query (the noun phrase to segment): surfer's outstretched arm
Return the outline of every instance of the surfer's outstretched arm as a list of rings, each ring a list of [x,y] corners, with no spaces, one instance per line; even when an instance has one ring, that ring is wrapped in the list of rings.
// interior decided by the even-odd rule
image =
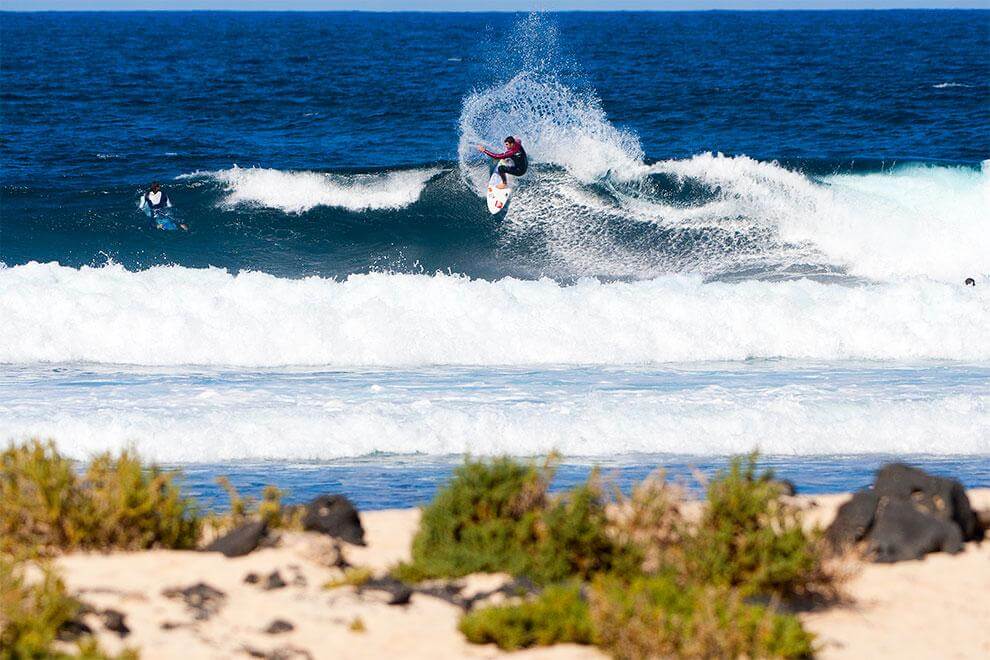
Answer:
[[[496,160],[509,159],[511,166],[507,166],[503,164],[498,165],[497,169],[501,182],[497,187],[503,189],[507,187],[507,174],[511,174],[515,176],[522,176],[526,172],[528,165],[527,157],[520,142],[512,136],[507,136],[504,141],[506,151],[497,154],[490,151],[482,145],[478,145],[479,151]]]

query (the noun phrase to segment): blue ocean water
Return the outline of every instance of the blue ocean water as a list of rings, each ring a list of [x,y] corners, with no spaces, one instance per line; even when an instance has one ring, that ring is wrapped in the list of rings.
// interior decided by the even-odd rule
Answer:
[[[759,448],[782,474],[815,491],[856,487],[880,461],[895,457],[958,473],[970,486],[990,484],[990,11],[470,14],[256,13],[0,13],[0,438],[46,436],[74,456],[131,444],[158,461],[187,466],[192,488],[211,497],[212,477],[228,471],[249,488],[270,475],[291,490],[310,494],[329,479],[370,507],[422,502],[464,453],[538,455],[557,448],[567,457],[561,479],[580,478],[593,463],[619,466],[623,480],[655,467],[716,469],[727,455]],[[533,164],[503,215],[489,216],[481,196],[488,166],[473,145],[497,146],[506,133],[521,137]],[[151,180],[161,180],[189,232],[157,232],[136,207]]]

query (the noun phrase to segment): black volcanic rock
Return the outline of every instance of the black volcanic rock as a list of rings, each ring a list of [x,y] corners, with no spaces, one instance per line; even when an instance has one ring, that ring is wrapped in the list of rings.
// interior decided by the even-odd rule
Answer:
[[[280,634],[294,630],[294,625],[286,620],[280,619],[274,619],[263,631],[268,634]]]
[[[58,629],[56,633],[56,637],[59,641],[70,642],[78,640],[81,636],[91,635],[93,631],[87,624],[80,619],[76,618],[64,622]]]
[[[277,569],[267,576],[262,584],[262,588],[266,590],[272,590],[287,587],[287,584]]]
[[[109,608],[101,611],[99,615],[104,627],[108,630],[115,632],[122,638],[130,634],[130,630],[125,621],[125,616],[122,612]]]
[[[205,583],[201,582],[184,588],[171,588],[163,590],[162,594],[168,599],[181,599],[186,605],[195,620],[205,620],[210,618],[225,604],[226,598],[225,593]]]
[[[307,505],[302,521],[304,529],[310,531],[316,531],[352,544],[365,545],[364,536],[364,530],[361,524],[358,512],[351,502],[344,495],[323,495],[314,499]]]
[[[978,540],[982,538],[983,531],[972,509],[964,488],[958,480],[931,475],[917,468],[895,463],[886,465],[878,472],[873,489],[879,497],[912,501],[914,508],[928,513],[938,518],[954,522],[958,526],[964,541]]]
[[[963,551],[963,540],[958,526],[954,523],[919,510],[909,501],[898,499],[891,499],[877,512],[877,517],[869,536],[868,553],[878,562],[888,563],[900,561],[921,559],[928,553],[941,551],[953,554]]]
[[[826,531],[826,539],[836,551],[864,542],[867,554],[880,563],[919,559],[931,552],[961,552],[965,541],[983,539],[984,527],[972,509],[964,488],[958,480],[931,475],[905,464],[887,464],[878,471],[873,489],[856,492],[852,499],[840,507],[835,518]]]
[[[257,548],[267,533],[267,524],[263,521],[251,521],[241,525],[209,544],[204,550],[208,552],[219,552],[228,557],[236,557],[248,554]]]
[[[405,605],[409,603],[414,590],[405,583],[390,576],[372,579],[362,584],[358,589],[359,594],[367,590],[380,591],[387,593],[390,597],[386,604],[393,605]]]
[[[841,505],[835,518],[826,530],[826,539],[835,550],[840,550],[851,546],[863,540],[872,528],[876,515],[879,498],[873,490],[864,490],[855,493],[851,500]]]

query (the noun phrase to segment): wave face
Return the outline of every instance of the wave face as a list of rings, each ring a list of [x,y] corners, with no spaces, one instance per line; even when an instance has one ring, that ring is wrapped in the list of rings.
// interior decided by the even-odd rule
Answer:
[[[16,363],[77,361],[153,365],[466,365],[645,364],[762,358],[902,360],[925,359],[990,360],[990,345],[984,338],[990,323],[990,294],[985,282],[974,288],[918,280],[895,284],[843,286],[806,280],[779,282],[706,282],[700,277],[670,276],[646,281],[605,283],[587,278],[567,287],[551,280],[473,280],[462,276],[381,274],[358,275],[341,282],[314,277],[291,281],[260,273],[231,274],[223,270],[158,267],[135,273],[118,266],[74,269],[52,264],[32,264],[0,270],[0,362]]]
[[[751,93],[700,93],[737,80],[743,86],[759,84],[747,67],[712,61],[688,75],[708,80],[688,100],[678,95],[689,82],[669,72],[681,66],[667,57],[663,66],[627,68],[628,57],[660,47],[654,35],[710,34],[715,25],[691,20],[677,29],[652,31],[631,23],[664,25],[681,17],[561,17],[570,39],[600,36],[602,24],[626,21],[625,31],[642,39],[617,61],[613,51],[568,60],[554,21],[536,14],[528,18],[498,17],[514,40],[483,46],[476,65],[460,67],[465,52],[443,54],[450,68],[441,75],[411,55],[388,68],[420,83],[396,97],[382,91],[381,78],[333,115],[341,127],[326,125],[328,109],[297,105],[302,98],[337,98],[339,90],[314,90],[328,81],[307,75],[307,93],[267,97],[264,114],[294,110],[276,141],[259,143],[246,153],[230,149],[244,141],[243,127],[212,124],[212,137],[156,153],[153,167],[127,150],[145,138],[94,145],[64,178],[86,184],[52,187],[49,171],[0,187],[5,217],[1,260],[8,265],[51,261],[74,267],[116,262],[133,271],[166,264],[260,271],[283,277],[336,277],[375,271],[410,273],[452,272],[485,279],[549,277],[564,283],[583,277],[637,281],[683,273],[721,280],[814,278],[887,282],[923,277],[952,283],[987,274],[986,254],[990,253],[990,164],[983,162],[979,93],[987,89],[981,67],[946,78],[951,61],[920,85],[936,117],[957,111],[970,122],[954,132],[960,149],[934,152],[920,147],[947,139],[942,133],[900,143],[915,127],[907,118],[868,107],[844,107],[825,116],[871,117],[855,129],[864,141],[851,151],[799,140],[797,154],[838,154],[824,159],[789,157],[782,131],[829,134],[843,126],[810,129],[808,84],[776,85],[796,106],[763,108],[747,123],[734,118],[758,102]],[[482,200],[489,162],[476,151],[476,143],[498,146],[507,132],[522,138],[534,166],[520,182],[505,215],[491,217]],[[119,168],[158,172],[163,158],[173,169],[166,182],[178,217],[192,228],[189,234],[162,236],[133,207],[143,188]],[[710,138],[710,117],[726,117],[741,135],[773,116],[773,140],[735,142]],[[919,86],[915,65],[910,70],[882,72],[895,84],[882,104],[900,102],[901,85]],[[897,143],[900,152],[956,158],[926,163],[897,161],[869,140]],[[31,116],[36,90],[27,87],[8,99],[15,122]],[[787,16],[770,19],[782,29],[755,42],[760,50],[791,28],[803,33],[813,26]],[[943,38],[939,48],[972,58],[978,44]],[[907,32],[861,15],[890,44]],[[828,100],[823,107],[881,93],[872,86]],[[862,41],[862,34],[841,22],[828,35]],[[468,18],[448,17],[451,40],[475,32],[454,27]],[[224,115],[261,100],[251,95],[240,104],[223,101]],[[743,17],[733,17],[741,46],[749,43]],[[840,75],[827,85],[831,94],[854,82]],[[931,30],[931,18],[913,17],[914,31]],[[429,89],[433,107],[414,100],[419,89]],[[230,167],[239,153],[258,167]],[[875,64],[844,61],[842,65],[872,72]],[[421,29],[420,17],[389,19]],[[729,156],[706,150],[741,144]],[[595,53],[596,39],[573,52]],[[788,53],[796,41],[785,38],[778,48]],[[967,22],[945,14],[940,24]],[[204,94],[203,103],[218,101],[218,94]],[[320,22],[365,19],[324,17]],[[815,31],[829,22],[817,16]]]
[[[467,187],[483,192],[488,175],[487,164],[474,149],[475,143],[500,144],[503,131],[521,137],[536,171],[522,180],[506,218],[506,242],[538,247],[549,263],[570,274],[648,277],[671,272],[693,272],[711,276],[743,273],[766,277],[835,272],[881,280],[922,275],[951,282],[985,270],[990,247],[990,160],[978,169],[913,165],[878,171],[818,175],[743,156],[729,157],[714,153],[647,164],[638,137],[613,126],[593,91],[578,92],[564,84],[553,68],[524,72],[500,84],[466,97],[460,119],[459,168]]]
[[[474,162],[365,173],[333,173],[240,168],[184,175],[169,190],[179,204],[174,214],[191,226],[191,233],[165,236],[144,228],[144,217],[127,204],[104,218],[71,209],[105,197],[102,191],[65,200],[64,210],[42,226],[30,221],[5,223],[3,260],[9,265],[50,260],[74,267],[114,261],[132,270],[171,264],[265,271],[283,277],[314,275],[339,278],[372,271],[416,273],[444,271],[485,279],[550,277],[564,283],[582,277],[634,280],[689,273],[712,279],[789,279],[805,277],[886,282],[922,277],[952,283],[987,274],[985,254],[990,254],[990,164],[974,167],[912,164],[879,170],[818,173],[810,162],[799,168],[745,157],[710,154],[652,163],[614,154],[627,138],[603,129],[590,134],[614,137],[584,150],[613,169],[591,173],[536,147],[533,166],[518,188],[504,216],[490,217],[471,182],[480,167]],[[29,192],[5,199],[5,216],[20,217],[36,200]]]

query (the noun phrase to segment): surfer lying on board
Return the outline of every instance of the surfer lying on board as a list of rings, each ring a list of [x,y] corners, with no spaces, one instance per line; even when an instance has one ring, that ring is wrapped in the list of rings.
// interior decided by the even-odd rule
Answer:
[[[172,204],[166,192],[161,189],[158,182],[152,182],[150,189],[143,197],[141,207],[146,208],[153,213],[159,212],[167,208],[171,208]]]
[[[166,192],[162,190],[158,182],[153,182],[150,187],[150,190],[144,194],[141,200],[140,207],[154,222],[155,226],[159,229],[170,230],[178,228],[188,231],[187,225],[183,223],[176,224],[166,211],[173,206]]]
[[[502,182],[495,187],[502,189],[507,188],[507,173],[518,177],[525,174],[528,168],[528,159],[525,151],[520,141],[512,136],[507,136],[504,141],[506,151],[499,153],[494,153],[490,151],[482,145],[478,145],[478,150],[488,156],[498,161],[505,159],[509,159],[513,165],[509,166],[498,164],[497,170]]]

